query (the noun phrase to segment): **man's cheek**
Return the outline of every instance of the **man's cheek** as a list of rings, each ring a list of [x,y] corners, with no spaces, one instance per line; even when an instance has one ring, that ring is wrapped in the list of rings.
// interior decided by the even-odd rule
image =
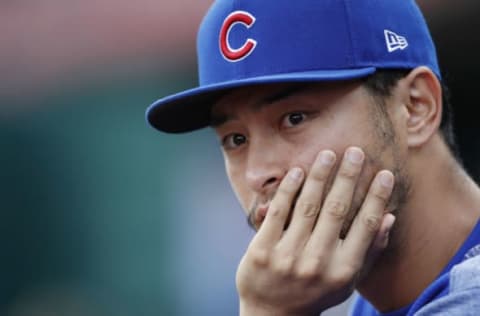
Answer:
[[[232,190],[245,213],[247,213],[250,205],[247,199],[247,190],[244,190],[246,186],[241,183],[239,179],[240,179],[239,175],[235,172],[229,167],[228,163],[226,163],[226,173]]]
[[[248,215],[254,203],[254,199],[248,196],[252,194],[247,193],[247,190],[243,190],[238,187],[237,187],[232,184],[232,188],[237,199],[244,213]]]

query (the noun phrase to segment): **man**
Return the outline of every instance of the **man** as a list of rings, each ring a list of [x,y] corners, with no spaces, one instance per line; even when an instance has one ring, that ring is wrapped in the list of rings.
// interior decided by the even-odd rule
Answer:
[[[240,300],[240,315],[315,315],[343,301],[356,289],[359,294],[352,309],[354,315],[479,315],[480,304],[480,190],[457,161],[451,127],[451,113],[446,99],[434,46],[422,15],[413,0],[281,0],[271,1],[219,0],[212,5],[201,26],[198,38],[200,87],[159,100],[147,110],[147,120],[160,131],[177,133],[212,126],[219,137],[230,182],[253,227],[258,231],[239,265],[236,282]]]

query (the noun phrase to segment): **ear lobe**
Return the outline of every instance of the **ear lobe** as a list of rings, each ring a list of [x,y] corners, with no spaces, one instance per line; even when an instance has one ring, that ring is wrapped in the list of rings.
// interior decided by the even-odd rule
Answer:
[[[407,127],[408,139],[408,145],[412,147],[419,147],[425,144],[437,131],[441,122],[442,110],[442,95],[440,83],[435,74],[427,67],[420,67],[415,69],[405,78],[408,95],[408,104],[406,105],[408,113]]]

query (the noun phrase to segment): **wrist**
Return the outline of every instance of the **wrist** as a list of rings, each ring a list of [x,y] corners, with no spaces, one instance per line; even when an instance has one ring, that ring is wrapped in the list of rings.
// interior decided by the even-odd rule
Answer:
[[[273,307],[260,304],[256,304],[240,301],[240,308],[239,315],[242,316],[320,316],[320,312],[315,314],[309,313],[300,313],[282,310]]]

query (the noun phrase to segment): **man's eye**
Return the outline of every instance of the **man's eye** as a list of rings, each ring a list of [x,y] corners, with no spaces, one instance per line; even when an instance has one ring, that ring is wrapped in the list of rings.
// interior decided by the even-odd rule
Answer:
[[[234,134],[230,134],[223,138],[222,142],[222,146],[226,149],[234,149],[246,143],[246,138],[244,135],[235,133]]]
[[[301,112],[294,112],[288,114],[283,118],[282,125],[288,127],[292,127],[301,124],[306,118],[306,114]]]

